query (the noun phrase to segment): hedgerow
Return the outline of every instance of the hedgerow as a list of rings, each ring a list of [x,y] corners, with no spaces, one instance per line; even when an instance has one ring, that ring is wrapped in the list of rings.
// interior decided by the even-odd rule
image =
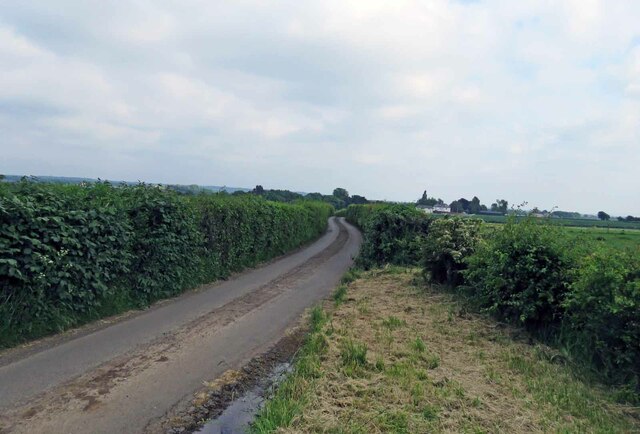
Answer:
[[[423,213],[411,207],[399,205],[350,205],[344,213],[347,220],[361,228],[364,238],[358,261],[360,265],[366,268],[388,264],[401,265],[415,264],[420,260],[423,241],[428,232],[432,220]]]
[[[637,251],[611,249],[585,239],[578,241],[564,229],[548,222],[532,218],[519,219],[511,218],[501,227],[491,231],[482,229],[482,224],[471,219],[457,217],[432,219],[408,207],[376,205],[349,206],[344,215],[363,230],[364,241],[360,262],[370,266],[390,263],[422,265],[425,276],[439,283],[448,283],[451,288],[463,282],[455,291],[469,300],[469,305],[490,313],[500,320],[523,326],[548,343],[558,346],[578,365],[597,374],[597,378],[626,387],[630,392],[624,399],[640,402],[640,258]]]
[[[560,346],[581,366],[595,370],[600,378],[619,384],[625,384],[636,391],[633,400],[639,400],[640,383],[640,264],[636,254],[597,246],[584,240],[579,244],[560,227],[530,218],[521,221],[509,220],[504,227],[487,238],[467,261],[467,270],[463,272],[466,281],[461,290],[472,300],[473,304],[501,319],[527,328],[550,343]]]
[[[454,286],[461,284],[463,280],[462,271],[466,269],[466,261],[475,251],[481,240],[481,231],[483,224],[482,220],[455,217],[451,218],[445,217],[432,222],[429,232],[424,241],[423,252],[423,263],[425,277],[429,280]]]
[[[159,187],[143,185],[115,187],[105,183],[76,186],[39,184],[26,182],[0,184],[0,347],[9,346],[131,308],[147,306],[153,301],[174,295],[199,284],[226,277],[231,273],[281,254],[313,239],[322,233],[333,210],[329,205],[313,202],[286,204],[269,202],[260,198],[205,194],[197,196],[183,196]]]

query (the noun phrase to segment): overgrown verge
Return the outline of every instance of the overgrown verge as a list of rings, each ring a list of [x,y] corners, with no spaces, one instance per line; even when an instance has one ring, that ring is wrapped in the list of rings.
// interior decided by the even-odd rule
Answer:
[[[294,421],[300,417],[306,406],[314,398],[315,383],[322,375],[322,363],[327,350],[327,337],[333,333],[332,327],[327,333],[326,325],[331,323],[331,313],[325,310],[320,306],[316,306],[310,311],[309,320],[309,332],[304,343],[294,361],[293,370],[276,389],[274,395],[268,400],[260,411],[251,427],[251,432],[255,434],[271,433],[279,428],[291,426]],[[361,276],[361,271],[353,267],[343,277],[340,285],[333,294],[333,298],[336,308],[346,301],[347,287]]]
[[[365,265],[398,264],[421,264],[428,281],[446,285],[468,301],[469,306],[491,314],[496,318],[525,328],[538,338],[559,348],[578,370],[602,381],[621,386],[620,399],[640,403],[640,257],[637,250],[614,249],[538,219],[509,219],[502,227],[489,229],[479,220],[458,217],[433,219],[407,207],[371,206],[350,206],[345,213],[348,219],[363,229],[364,241],[360,262]]]
[[[252,196],[236,197],[208,194],[186,197],[159,187],[143,185],[115,187],[105,183],[76,186],[21,182],[13,184],[0,184],[0,348],[63,330],[105,316],[148,305],[156,300],[172,296],[200,284],[216,280],[284,253],[317,237],[322,233],[333,210],[329,205],[316,202],[285,204],[270,202]]]
[[[253,426],[253,431],[259,433],[277,432],[282,433],[331,432],[339,433],[496,432],[522,433],[549,432],[596,432],[619,433],[634,432],[640,429],[639,409],[617,404],[612,390],[593,386],[576,378],[563,357],[556,351],[540,343],[531,344],[526,334],[513,327],[496,325],[491,319],[469,312],[468,307],[452,294],[424,289],[419,270],[390,266],[370,271],[350,285],[330,317],[318,310],[313,313],[314,332],[310,335],[294,372],[266,405]]]

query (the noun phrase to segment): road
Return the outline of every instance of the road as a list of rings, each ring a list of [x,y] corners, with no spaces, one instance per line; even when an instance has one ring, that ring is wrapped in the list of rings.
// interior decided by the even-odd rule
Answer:
[[[258,268],[245,272],[226,281],[206,286],[169,301],[163,302],[146,311],[108,322],[91,325],[77,331],[41,341],[27,347],[0,353],[0,433],[141,433],[152,422],[180,403],[188,400],[204,381],[214,379],[228,369],[236,369],[274,344],[300,316],[304,310],[329,294],[349,267],[361,244],[361,236],[357,230],[342,219],[331,218],[327,232],[310,246]]]

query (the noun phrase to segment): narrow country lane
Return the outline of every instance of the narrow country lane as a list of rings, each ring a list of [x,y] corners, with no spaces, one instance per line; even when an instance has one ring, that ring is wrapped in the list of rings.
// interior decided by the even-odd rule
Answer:
[[[126,316],[118,320],[93,324],[77,331],[41,341],[29,346],[0,353],[0,433],[140,433],[153,421],[189,398],[203,383],[231,368],[236,368],[267,349],[282,337],[287,327],[296,322],[304,310],[329,294],[349,267],[361,244],[360,232],[342,219],[330,218],[328,232],[310,246],[256,269],[245,272],[227,281],[210,285],[172,300],[160,303],[147,311]]]

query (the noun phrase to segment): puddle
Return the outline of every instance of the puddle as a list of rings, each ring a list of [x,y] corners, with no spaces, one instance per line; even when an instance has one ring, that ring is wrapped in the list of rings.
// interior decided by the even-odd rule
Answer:
[[[264,402],[264,396],[268,396],[273,386],[278,384],[291,369],[291,363],[281,363],[276,366],[267,378],[266,378],[239,398],[230,403],[228,407],[221,413],[219,417],[208,422],[195,433],[206,434],[243,434],[247,432],[250,424],[261,407]]]

